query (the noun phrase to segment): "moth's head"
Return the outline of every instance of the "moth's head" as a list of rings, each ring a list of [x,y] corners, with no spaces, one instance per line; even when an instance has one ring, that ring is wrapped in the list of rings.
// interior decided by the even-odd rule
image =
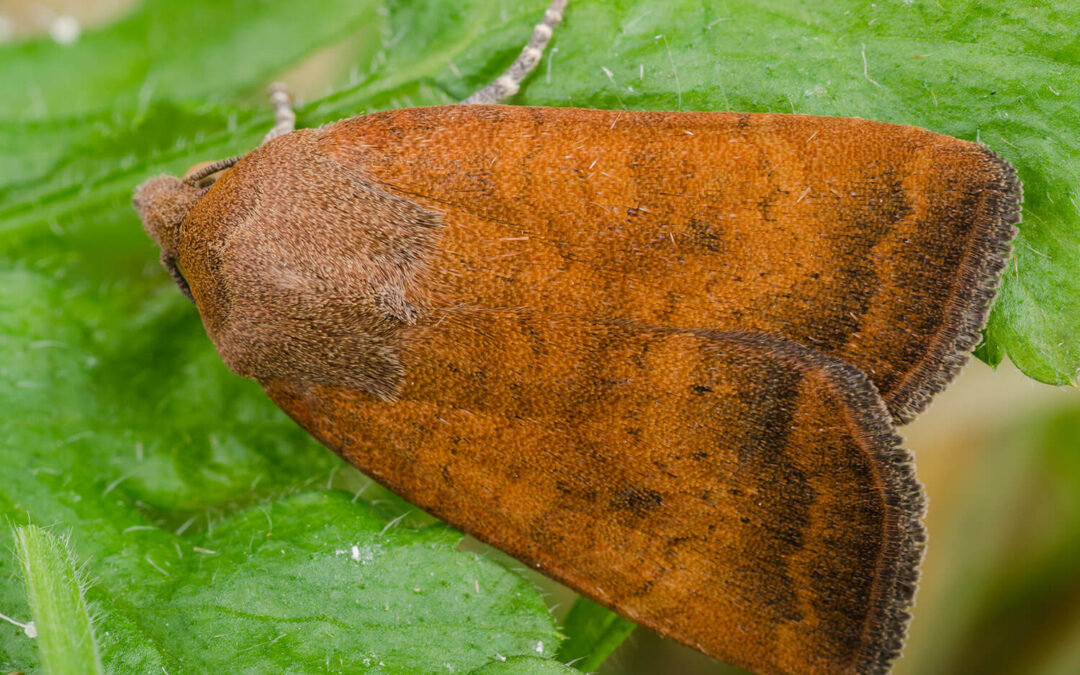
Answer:
[[[233,165],[238,160],[234,158],[217,162],[196,164],[181,178],[165,175],[149,179],[136,188],[133,198],[133,204],[148,235],[158,244],[167,258],[178,258],[178,245],[180,225],[199,200],[204,196],[219,174]]]
[[[148,180],[137,187],[134,194],[133,203],[147,233],[158,245],[167,256],[176,257],[180,224],[206,191],[188,183],[174,176],[162,175]]]

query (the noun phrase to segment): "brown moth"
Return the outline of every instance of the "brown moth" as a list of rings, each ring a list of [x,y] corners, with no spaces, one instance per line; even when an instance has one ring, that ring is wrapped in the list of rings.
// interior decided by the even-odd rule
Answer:
[[[274,92],[278,123],[262,146],[241,157],[148,181],[136,190],[135,205],[174,280],[196,305],[210,338],[231,370],[260,382],[272,400],[328,447],[407,500],[645,626],[737,665],[762,673],[885,673],[902,646],[923,549],[923,493],[892,426],[916,415],[965,363],[988,313],[1019,217],[1020,186],[1010,165],[981,145],[910,127],[853,119],[767,114],[634,112],[499,106],[536,64],[566,3],[556,0],[509,72],[463,105],[388,111],[294,132],[286,95]]]

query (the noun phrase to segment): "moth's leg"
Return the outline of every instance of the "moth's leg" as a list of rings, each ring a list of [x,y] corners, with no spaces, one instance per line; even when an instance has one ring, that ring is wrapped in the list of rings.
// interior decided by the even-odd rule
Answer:
[[[518,91],[520,84],[536,66],[552,36],[554,27],[560,22],[568,0],[552,0],[541,22],[536,25],[529,41],[519,56],[506,72],[490,84],[464,100],[462,104],[494,104],[512,96]]]
[[[261,142],[264,143],[294,130],[296,117],[291,105],[291,96],[283,83],[275,83],[270,86],[269,97],[274,110],[274,125]]]

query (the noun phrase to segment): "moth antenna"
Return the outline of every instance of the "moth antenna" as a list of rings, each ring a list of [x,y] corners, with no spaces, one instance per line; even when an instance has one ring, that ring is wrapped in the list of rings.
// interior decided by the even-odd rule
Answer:
[[[230,168],[240,160],[242,156],[238,156],[213,162],[202,167],[183,178],[183,183],[191,185],[198,185],[202,180],[211,175],[226,168]]]
[[[518,57],[505,73],[490,84],[462,101],[463,104],[494,104],[512,96],[519,90],[520,84],[537,65],[553,34],[554,27],[560,22],[568,0],[552,0],[541,22],[535,26],[529,41]]]
[[[267,142],[282,135],[289,133],[295,129],[296,115],[292,108],[292,97],[283,83],[277,82],[270,85],[269,98],[274,110],[274,124],[261,143]]]

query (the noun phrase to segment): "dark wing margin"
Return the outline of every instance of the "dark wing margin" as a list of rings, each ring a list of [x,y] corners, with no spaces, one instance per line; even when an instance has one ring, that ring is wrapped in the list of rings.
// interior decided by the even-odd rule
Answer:
[[[1022,188],[1015,169],[1009,162],[981,144],[977,149],[990,167],[988,180],[976,186],[979,199],[973,217],[975,224],[962,274],[956,284],[957,293],[946,310],[949,314],[946,325],[938,336],[929,357],[889,396],[887,402],[896,421],[901,424],[909,422],[925,409],[935,395],[943,390],[955,377],[981,339],[981,335],[1000,284],[1000,278],[1008,261],[1021,216]]]
[[[926,533],[923,521],[926,509],[926,498],[923,488],[916,475],[913,455],[901,447],[901,440],[894,430],[889,412],[877,394],[876,389],[863,372],[853,366],[837,363],[827,367],[838,384],[858,427],[867,435],[870,447],[875,448],[882,477],[896,520],[888,535],[882,554],[880,610],[868,622],[866,631],[868,648],[855,672],[862,673],[887,673],[902,651],[919,578],[919,568],[925,553]]]

